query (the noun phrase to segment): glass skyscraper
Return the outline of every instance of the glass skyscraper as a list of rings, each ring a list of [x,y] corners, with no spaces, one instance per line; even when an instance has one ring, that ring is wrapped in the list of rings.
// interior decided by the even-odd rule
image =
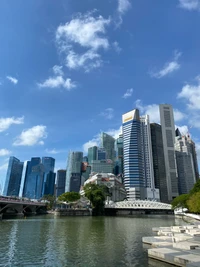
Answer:
[[[96,160],[97,158],[97,146],[93,146],[93,147],[88,148],[88,163],[90,164],[92,160]]]
[[[66,170],[58,170],[57,173],[56,191],[56,197],[60,196],[61,195],[65,192],[66,174]]]
[[[81,170],[83,158],[83,152],[69,152],[68,157],[67,163],[66,180],[65,192],[70,192],[70,188],[71,188],[74,186],[70,184],[71,182],[71,178],[73,173],[73,177],[80,177],[81,180]],[[72,181],[73,183],[73,180]],[[76,183],[77,185],[77,182]]]
[[[107,157],[107,159],[110,159],[114,161],[115,155],[114,144],[115,146],[115,138],[114,138],[106,133],[102,132],[101,135],[101,147],[103,147],[105,149]]]
[[[3,195],[6,196],[19,196],[19,194],[21,182],[23,167],[24,162],[20,162],[20,160],[14,157],[10,157],[7,172],[6,179],[4,187]]]
[[[51,157],[42,157],[42,163],[44,167],[44,182],[42,195],[54,195],[55,177],[54,169],[55,165],[55,159]]]
[[[138,109],[134,109],[134,110],[122,115],[123,131],[123,152],[124,174],[124,182],[125,188],[127,192],[127,197],[130,199],[145,199],[145,179],[143,170],[144,166],[143,161],[141,135],[141,127],[139,111]]]
[[[123,172],[123,136],[121,135],[118,136],[120,137],[116,139],[115,144],[116,157],[115,166],[115,175],[122,174]]]

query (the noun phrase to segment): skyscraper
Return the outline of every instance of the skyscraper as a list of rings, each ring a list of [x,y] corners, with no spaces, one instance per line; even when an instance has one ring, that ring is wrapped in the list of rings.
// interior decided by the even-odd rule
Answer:
[[[66,170],[58,170],[57,173],[56,191],[56,197],[60,196],[61,195],[65,192],[65,188],[66,176]]]
[[[20,187],[22,175],[23,167],[24,162],[20,162],[20,160],[14,157],[10,157],[7,172],[6,179],[4,187],[3,195],[8,196],[19,196]]]
[[[44,180],[43,191],[42,195],[48,195],[48,194],[52,195],[54,194],[55,178],[54,168],[55,164],[55,159],[51,157],[43,157],[42,159],[42,163],[44,167]]]
[[[88,148],[88,163],[90,164],[92,160],[96,160],[97,158],[97,146],[93,146],[93,147]]]
[[[196,149],[195,144],[191,138],[191,137],[188,133],[187,135],[187,144],[188,150],[192,155],[194,167],[196,182],[199,178],[199,172],[198,163]]]
[[[196,181],[194,165],[192,154],[190,151],[190,143],[191,139],[188,140],[187,136],[182,136],[180,135],[176,137],[175,147],[176,157],[177,166],[178,178],[178,184],[179,194],[188,194],[189,192],[193,187]]]
[[[71,183],[71,178],[72,176],[77,178],[79,174],[80,180],[81,178],[81,170],[83,158],[83,152],[69,152],[68,157],[67,166],[66,177],[66,181],[65,192],[69,192],[73,185],[69,184]],[[72,182],[73,184],[73,181]]]
[[[178,183],[177,172],[175,156],[174,144],[175,142],[175,129],[174,120],[173,109],[171,105],[166,104],[163,104],[159,105],[160,114],[160,118],[162,131],[163,144],[164,152],[165,163],[166,173],[166,179],[168,195],[168,200],[169,202],[178,195]]]
[[[115,165],[115,172],[114,170],[115,175],[122,174],[123,172],[123,138],[122,133],[115,141],[115,150],[116,154]]]
[[[141,137],[141,127],[139,111],[137,108],[131,111],[122,115],[123,131],[123,154],[124,176],[124,182],[125,188],[127,192],[127,197],[130,199],[145,199],[145,179],[143,170],[144,166],[143,161],[143,155]]]
[[[43,195],[44,177],[45,172],[44,171],[44,166],[41,162],[40,164],[33,166],[31,172],[28,176],[28,181],[25,194],[25,197],[32,199],[40,199]]]
[[[105,148],[98,148],[97,151],[97,160],[106,160],[107,158],[107,156]]]
[[[115,156],[114,143],[115,145],[115,138],[114,138],[106,133],[102,132],[101,135],[101,147],[103,147],[104,148],[106,152],[107,158],[108,159],[114,160]]]
[[[152,149],[153,161],[154,175],[155,187],[160,189],[160,196],[161,202],[167,203],[168,201],[168,193],[167,189],[166,172],[165,165],[164,152],[163,143],[161,125],[160,125],[156,123],[152,123],[150,124],[151,130],[151,137]]]

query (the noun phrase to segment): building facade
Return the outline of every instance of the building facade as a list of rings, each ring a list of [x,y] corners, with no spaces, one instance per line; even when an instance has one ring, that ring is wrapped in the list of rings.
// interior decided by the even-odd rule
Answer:
[[[71,189],[73,185],[70,183],[73,182],[73,179],[71,179],[72,175],[73,177],[75,173],[76,174],[76,178],[79,173],[80,175],[80,180],[81,178],[81,172],[83,157],[83,152],[69,152],[68,157],[67,166],[66,177],[66,181],[65,192],[70,192],[70,187]]]
[[[97,173],[102,173],[100,172],[107,173],[113,173],[114,169],[113,161],[111,160],[93,160],[90,165],[91,167],[91,174],[92,172]]]
[[[105,149],[103,148],[98,148],[97,151],[97,160],[106,160],[107,158],[107,154]]]
[[[113,162],[115,158],[115,151],[114,147],[115,143],[115,138],[114,138],[106,133],[102,132],[101,135],[101,147],[105,149],[106,153],[107,159],[111,159]]]
[[[160,118],[162,131],[163,144],[164,152],[165,163],[166,173],[166,179],[168,195],[168,201],[171,202],[173,198],[177,197],[179,193],[178,192],[178,182],[177,171],[175,155],[174,142],[175,144],[175,128],[173,110],[172,106],[167,104],[163,104],[159,105],[160,114]]]
[[[115,175],[122,174],[123,174],[123,135],[121,134],[115,141],[115,152],[116,156],[115,161],[115,168],[114,173]]]
[[[55,159],[51,157],[42,157],[42,163],[44,167],[44,182],[42,195],[54,195],[55,179],[56,174],[54,172],[55,163]]]
[[[122,115],[123,145],[123,156],[124,178],[124,182],[125,188],[127,192],[127,197],[130,199],[145,199],[145,179],[143,170],[144,166],[143,161],[143,152],[141,142],[141,127],[139,109],[135,109],[131,111]]]
[[[20,187],[21,183],[23,167],[24,162],[20,162],[20,160],[14,157],[10,157],[7,172],[6,179],[4,187],[3,195],[6,196],[19,196]]]
[[[190,139],[188,141],[187,136],[178,136],[177,135],[175,144],[176,160],[177,164],[178,180],[178,184],[179,194],[188,194],[189,192],[193,187],[196,181],[196,179],[194,165],[192,153],[190,151],[190,147],[189,143]]]
[[[93,147],[88,148],[88,163],[90,164],[92,160],[97,160],[97,148],[98,150],[97,146],[93,146]]]
[[[154,175],[155,187],[160,189],[160,198],[161,202],[166,203],[168,202],[168,194],[167,187],[166,172],[165,165],[164,150],[163,145],[162,132],[161,125],[160,125],[156,123],[152,123],[150,124],[151,132],[151,139],[152,149],[153,161]]]
[[[56,197],[60,196],[61,195],[65,192],[66,174],[66,170],[58,170],[57,173],[56,189]]]

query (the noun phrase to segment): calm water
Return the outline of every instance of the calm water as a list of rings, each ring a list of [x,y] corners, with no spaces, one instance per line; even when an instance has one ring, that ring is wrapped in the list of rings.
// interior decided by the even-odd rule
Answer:
[[[0,266],[55,266],[104,267],[112,267],[125,266],[144,267],[148,266],[155,267],[171,266],[147,259],[147,250],[144,249],[141,241],[142,237],[152,235],[151,227],[162,226],[169,226],[183,223],[181,220],[176,222],[173,216],[146,215],[138,217],[55,217],[51,214],[46,216],[30,217],[26,219],[1,221],[0,224]]]

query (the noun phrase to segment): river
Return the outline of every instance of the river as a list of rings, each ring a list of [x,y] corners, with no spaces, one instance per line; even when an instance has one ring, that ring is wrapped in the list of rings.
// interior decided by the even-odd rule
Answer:
[[[174,215],[146,215],[130,217],[55,217],[51,215],[29,217],[25,219],[6,220],[0,221],[0,266],[7,266],[11,267],[18,266],[38,266],[47,267],[45,266],[60,267],[64,266],[71,267],[121,267],[125,266],[138,267],[162,267],[171,266],[152,260],[148,260],[147,254],[147,250],[143,248],[142,237],[152,235],[152,227],[177,225],[182,223],[182,221],[175,221]]]

